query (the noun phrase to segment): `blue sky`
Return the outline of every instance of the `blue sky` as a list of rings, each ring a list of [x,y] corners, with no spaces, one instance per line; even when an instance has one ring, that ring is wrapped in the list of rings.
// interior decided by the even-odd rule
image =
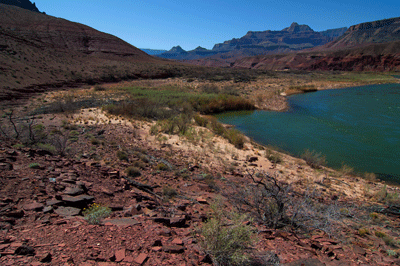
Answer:
[[[255,0],[251,1],[231,0],[137,0],[35,0],[37,7],[49,15],[62,18],[87,25],[104,32],[112,34],[139,48],[164,49],[168,50],[174,46],[179,45],[186,50],[191,50],[199,46],[211,49],[214,44],[235,38],[240,38],[249,31],[280,30],[289,26],[293,22],[309,25],[313,30],[318,31],[341,27],[348,27],[359,23],[400,16],[400,1],[344,0],[331,0],[327,1],[317,0],[288,0]]]

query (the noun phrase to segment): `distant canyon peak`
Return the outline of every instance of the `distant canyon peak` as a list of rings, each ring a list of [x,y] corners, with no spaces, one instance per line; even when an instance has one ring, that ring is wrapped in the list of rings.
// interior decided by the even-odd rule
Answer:
[[[36,12],[40,12],[38,8],[37,9],[36,4],[31,2],[32,1],[26,0],[0,0],[0,4],[12,5],[15,6],[32,11]]]
[[[274,31],[270,30],[264,31],[250,31],[245,35],[237,40],[236,38],[214,45],[211,51],[200,46],[195,49],[190,51],[185,51],[179,46],[175,46],[170,50],[159,55],[159,57],[182,60],[189,60],[198,59],[211,56],[220,55],[224,55],[229,57],[234,56],[252,56],[296,51],[323,45],[339,37],[345,33],[347,29],[346,27],[319,32],[316,32],[307,25],[303,25],[293,22],[290,26],[279,31]]]

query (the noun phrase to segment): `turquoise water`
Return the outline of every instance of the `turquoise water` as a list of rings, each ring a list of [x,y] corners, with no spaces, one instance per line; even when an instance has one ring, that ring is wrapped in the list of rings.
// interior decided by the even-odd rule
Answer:
[[[314,150],[325,155],[329,167],[340,168],[343,163],[352,167],[358,172],[374,172],[381,178],[389,181],[400,182],[400,84],[386,84],[357,87],[337,90],[327,90],[304,94],[295,95],[288,97],[291,109],[287,112],[255,111],[251,112],[236,112],[219,115],[218,118],[221,122],[234,125],[239,130],[260,143],[278,147],[296,156],[300,156],[306,149]]]

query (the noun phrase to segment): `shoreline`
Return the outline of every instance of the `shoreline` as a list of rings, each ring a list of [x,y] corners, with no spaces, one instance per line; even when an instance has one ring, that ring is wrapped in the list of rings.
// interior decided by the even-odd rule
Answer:
[[[383,83],[365,84],[355,83],[345,87],[327,87],[319,88],[315,90],[309,90],[293,92],[289,94],[281,93],[280,96],[284,97],[286,101],[287,105],[285,108],[275,110],[271,108],[258,109],[255,111],[266,111],[283,112],[287,112],[290,108],[289,103],[288,105],[287,97],[294,95],[315,92],[325,90],[332,90],[354,88],[358,87],[379,85],[390,84],[399,84],[394,82],[385,82]],[[400,176],[397,174],[393,174],[376,172],[375,174],[377,178],[382,182],[396,186],[400,186]],[[257,144],[274,150],[277,152],[284,153],[292,157],[302,159],[300,156],[293,155],[290,151],[277,147],[271,147],[267,144],[260,143],[254,140],[250,137],[242,132],[243,134]],[[367,173],[360,170],[354,170],[353,174],[362,177]],[[338,166],[336,167],[328,166],[327,167],[335,171],[339,171],[342,169]],[[350,165],[344,164],[352,168],[355,166],[354,165]],[[229,124],[227,125],[235,127],[234,125]]]

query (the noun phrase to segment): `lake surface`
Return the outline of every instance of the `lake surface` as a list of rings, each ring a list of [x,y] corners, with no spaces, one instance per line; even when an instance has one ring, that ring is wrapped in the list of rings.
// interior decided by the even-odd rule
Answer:
[[[354,168],[358,172],[375,172],[379,178],[394,182],[400,182],[400,84],[384,84],[333,90],[327,90],[290,96],[288,99],[291,109],[287,112],[256,111],[252,112],[236,112],[219,115],[218,118],[221,122],[234,125],[239,130],[259,143],[278,147],[296,156],[300,156],[306,149],[318,151],[325,155],[328,166],[336,168],[340,168],[343,163]]]

